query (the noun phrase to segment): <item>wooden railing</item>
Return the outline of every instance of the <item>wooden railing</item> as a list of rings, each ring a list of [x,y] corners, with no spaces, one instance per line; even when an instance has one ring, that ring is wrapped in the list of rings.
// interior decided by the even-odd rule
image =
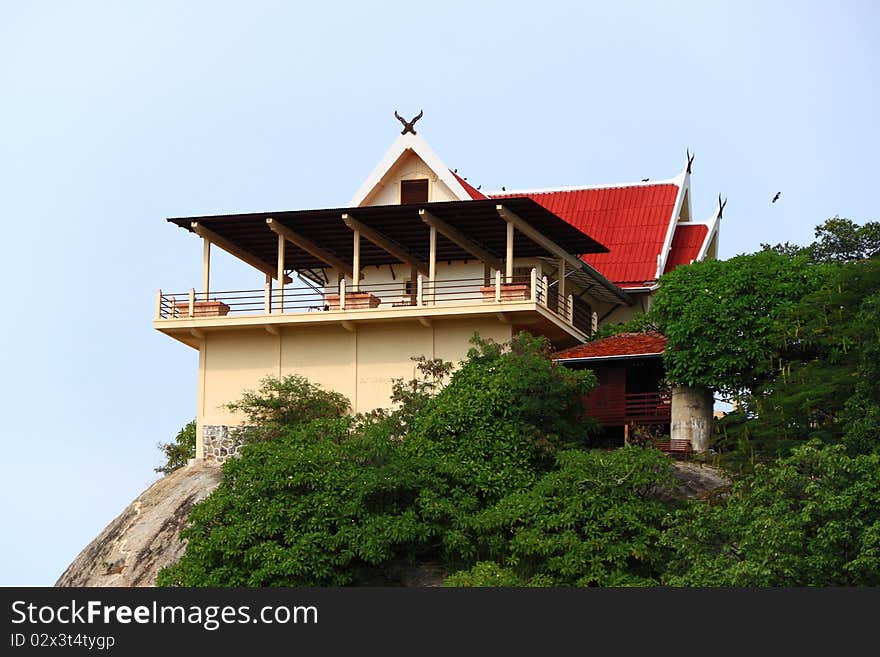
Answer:
[[[531,301],[536,302],[587,334],[591,333],[590,318],[585,316],[581,307],[571,296],[554,298],[554,304],[548,305],[548,297],[554,293],[546,278],[538,279],[533,268],[529,276],[515,277],[506,282],[498,271],[493,279],[474,278],[432,281],[419,275],[413,283],[400,280],[392,282],[369,284],[361,283],[356,288],[343,279],[337,287],[331,286],[322,291],[308,288],[287,287],[280,289],[267,285],[263,290],[242,290],[202,293],[192,289],[182,293],[157,292],[156,319],[162,320],[228,316],[233,315],[266,315],[282,313],[323,312],[349,311],[376,308],[402,308],[416,306],[455,306],[475,304]]]
[[[611,402],[606,401],[601,404],[586,404],[588,414],[599,421],[604,426],[621,426],[631,423],[647,425],[656,424],[668,424],[671,420],[671,401],[669,397],[658,392],[647,392],[645,393],[627,393],[617,400]]]

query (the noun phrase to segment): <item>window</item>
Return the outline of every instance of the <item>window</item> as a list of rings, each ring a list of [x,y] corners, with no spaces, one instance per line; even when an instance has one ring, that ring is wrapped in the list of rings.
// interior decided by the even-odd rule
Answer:
[[[426,203],[428,200],[428,179],[416,179],[414,180],[405,180],[401,181],[401,189],[400,200],[401,204],[409,204]]]

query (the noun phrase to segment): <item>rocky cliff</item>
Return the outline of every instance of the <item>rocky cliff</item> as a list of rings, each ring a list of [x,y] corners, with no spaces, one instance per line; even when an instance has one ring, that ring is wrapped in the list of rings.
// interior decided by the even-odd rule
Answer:
[[[55,586],[90,587],[113,586],[153,586],[159,569],[178,560],[184,552],[185,544],[178,538],[179,531],[186,525],[190,508],[216,488],[222,477],[222,470],[216,463],[203,461],[179,469],[157,481],[139,496],[88,545],[84,548],[56,582]]]

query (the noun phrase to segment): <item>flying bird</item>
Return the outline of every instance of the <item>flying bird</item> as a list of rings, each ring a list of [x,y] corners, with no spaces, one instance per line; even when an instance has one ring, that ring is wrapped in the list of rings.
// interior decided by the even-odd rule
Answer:
[[[394,115],[404,126],[400,134],[406,134],[408,131],[415,135],[416,133],[414,128],[414,124],[423,116],[423,110],[420,110],[419,114],[414,117],[409,121],[407,121],[397,113],[395,109]]]
[[[640,181],[645,182],[649,181],[649,178],[645,178]]]
[[[775,203],[780,198],[781,192],[777,192],[773,197],[771,200],[771,203]]]
[[[502,186],[501,189],[502,191],[506,191],[506,187],[504,186]]]

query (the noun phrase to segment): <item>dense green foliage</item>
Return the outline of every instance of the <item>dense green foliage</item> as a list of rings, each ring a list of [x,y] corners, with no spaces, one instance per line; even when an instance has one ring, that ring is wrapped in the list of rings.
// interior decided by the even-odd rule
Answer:
[[[787,242],[772,247],[767,244],[761,245],[764,250],[772,250],[778,253],[791,256],[804,255],[816,262],[833,262],[844,263],[867,259],[880,254],[880,222],[867,222],[860,226],[849,219],[836,216],[815,228],[816,241],[805,247],[794,245]]]
[[[477,514],[472,522],[479,538],[483,556],[493,559],[494,568],[482,560],[470,569],[452,576],[451,584],[488,587],[501,572],[507,584],[520,585],[626,586],[655,584],[665,562],[659,541],[663,521],[671,507],[657,498],[658,486],[671,486],[670,459],[657,450],[627,447],[613,452],[569,450],[558,453],[557,467],[547,472],[529,489],[512,493]]]
[[[257,391],[245,391],[239,401],[227,404],[228,410],[244,413],[248,427],[244,434],[247,440],[268,440],[277,437],[286,427],[300,424],[319,419],[342,417],[350,409],[350,402],[345,396],[337,392],[324,390],[304,377],[297,375],[289,375],[280,379],[273,377],[265,377]]]
[[[312,422],[289,429],[274,440],[254,443],[244,448],[242,457],[224,463],[224,478],[218,489],[190,512],[191,527],[183,532],[189,542],[184,556],[178,564],[160,572],[158,585],[221,586],[327,586],[362,582],[370,577],[369,569],[393,559],[419,556],[437,530],[420,515],[413,503],[422,489],[431,487],[431,465],[402,459],[399,445],[376,429],[352,433],[353,420],[345,418]]]
[[[780,318],[817,286],[818,281],[826,275],[825,268],[814,265],[805,256],[789,257],[766,250],[754,254],[738,256],[726,261],[709,260],[678,268],[663,277],[650,314],[668,340],[664,361],[668,378],[678,384],[706,386],[727,395],[736,396],[753,390],[774,374],[778,365],[777,355],[781,347],[779,331]]]
[[[673,551],[665,583],[688,586],[803,586],[880,585],[880,454],[848,456],[842,445],[822,447],[816,442],[798,448],[788,457],[773,464],[757,466],[753,475],[736,483],[727,501],[720,505],[694,503],[678,513],[662,542]]]
[[[291,422],[275,438],[246,444],[240,457],[224,464],[224,480],[214,493],[192,510],[186,553],[179,563],[162,571],[157,583],[207,586],[334,585],[374,582],[392,564],[429,560],[443,563],[451,571],[462,570],[450,582],[466,583],[467,573],[480,572],[490,561],[519,582],[550,585],[648,583],[660,576],[657,539],[667,507],[649,494],[668,477],[669,462],[660,453],[632,448],[614,453],[586,452],[577,448],[588,440],[580,400],[596,382],[591,373],[570,371],[550,361],[544,342],[523,334],[505,346],[479,340],[442,390],[425,390],[411,397],[418,410],[403,407],[393,414]],[[400,412],[409,415],[407,436],[402,440],[394,439]]]
[[[774,374],[747,396],[742,397],[742,411],[728,419],[729,433],[736,435],[735,426],[761,451],[783,453],[794,444],[815,437],[827,443],[844,441],[853,451],[867,451],[879,444],[880,428],[877,418],[880,407],[880,396],[876,379],[880,333],[880,258],[867,261],[837,265],[830,272],[823,284],[781,314],[777,333],[778,353]]]
[[[190,459],[195,457],[196,443],[196,421],[194,420],[185,425],[177,434],[172,442],[163,443],[159,443],[158,447],[165,457],[165,463],[153,470],[158,473],[167,474],[187,464]]]

